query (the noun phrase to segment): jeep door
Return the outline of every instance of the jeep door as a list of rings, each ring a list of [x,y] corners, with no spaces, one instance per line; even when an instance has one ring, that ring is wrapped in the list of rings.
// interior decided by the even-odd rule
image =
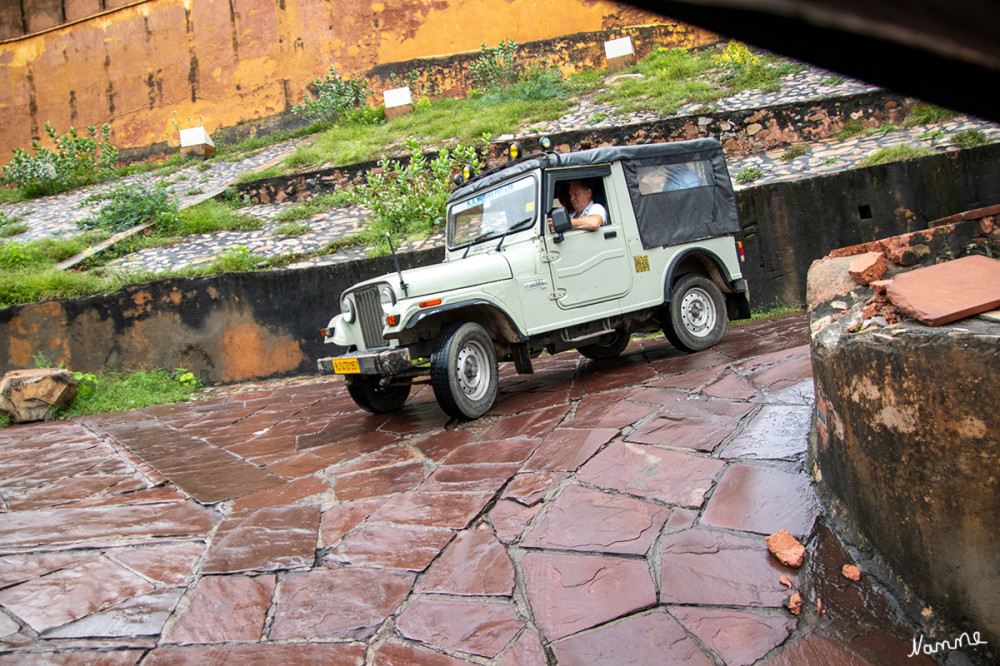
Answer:
[[[632,282],[631,260],[626,245],[622,222],[624,215],[618,206],[617,197],[609,196],[611,189],[611,171],[610,164],[584,167],[547,170],[546,194],[549,207],[560,205],[556,195],[573,180],[582,180],[591,186],[593,200],[607,208],[608,224],[594,231],[574,230],[564,234],[561,241],[547,230],[545,238],[548,262],[554,291],[552,297],[560,309],[568,310],[593,306],[594,315],[604,315],[618,312],[617,300],[629,292]]]

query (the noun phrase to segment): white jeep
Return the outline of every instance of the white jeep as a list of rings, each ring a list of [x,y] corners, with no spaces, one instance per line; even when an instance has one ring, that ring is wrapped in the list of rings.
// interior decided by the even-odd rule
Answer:
[[[358,283],[342,293],[341,310],[324,330],[325,341],[347,348],[347,354],[318,359],[319,372],[343,374],[352,399],[363,409],[381,414],[403,406],[413,383],[430,383],[441,409],[456,419],[476,419],[492,407],[498,388],[498,361],[512,361],[519,373],[532,373],[532,359],[543,351],[553,354],[574,348],[591,359],[611,358],[623,352],[633,332],[662,330],[673,346],[688,352],[706,349],[721,340],[728,318],[749,317],[747,287],[740,268],[742,251],[734,236],[739,229],[733,189],[720,144],[712,138],[638,146],[610,147],[561,154],[546,152],[517,158],[457,186],[448,199],[445,259],[441,264],[403,271]],[[608,221],[596,231],[572,230],[567,212],[559,201],[570,180],[587,182],[595,201],[605,206]]]

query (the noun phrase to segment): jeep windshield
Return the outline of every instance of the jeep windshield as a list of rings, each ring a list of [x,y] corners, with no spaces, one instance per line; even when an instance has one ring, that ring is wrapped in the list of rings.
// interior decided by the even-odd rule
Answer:
[[[447,227],[447,243],[450,249],[499,237],[508,232],[527,228],[536,218],[537,180],[532,174],[498,186],[454,204],[449,208]]]

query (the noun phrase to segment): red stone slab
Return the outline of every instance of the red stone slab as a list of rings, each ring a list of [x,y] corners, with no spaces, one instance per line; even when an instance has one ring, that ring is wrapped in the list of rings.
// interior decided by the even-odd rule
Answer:
[[[443,459],[453,451],[471,442],[476,438],[470,433],[458,430],[448,430],[433,433],[423,441],[412,443],[415,447],[421,450],[431,460],[437,462]]]
[[[588,460],[605,444],[618,434],[618,430],[609,428],[599,429],[557,428],[542,443],[523,468],[528,470],[563,471],[574,471]]]
[[[457,529],[464,529],[480,512],[493,496],[493,492],[481,493],[456,493],[426,492],[422,490],[394,495],[389,498],[374,511],[368,519],[372,522],[384,522],[405,525],[416,525]]]
[[[0,604],[17,616],[37,632],[41,633],[107,608],[136,595],[148,594],[154,587],[147,581],[106,558],[100,558],[86,561],[0,591]]]
[[[322,513],[320,524],[320,537],[323,547],[329,547],[333,545],[352,529],[366,519],[369,514],[384,502],[379,498],[338,503]]]
[[[495,657],[525,625],[525,621],[518,618],[512,603],[508,601],[493,601],[438,599],[423,597],[411,600],[396,621],[396,627],[402,636],[425,644],[490,658]]]
[[[189,666],[193,664],[268,664],[272,666],[354,666],[364,661],[366,646],[362,643],[267,644],[253,645],[233,645],[174,647],[159,647],[151,652],[143,661],[144,666]]]
[[[467,666],[475,662],[456,658],[413,643],[406,643],[396,640],[389,640],[380,646],[376,653],[375,663],[379,666]]]
[[[25,660],[25,653],[12,652],[5,655],[0,655],[0,664],[4,665],[19,666],[26,663],[60,666],[89,666],[96,663],[102,666],[132,666],[138,663],[151,645],[142,649],[119,649],[115,651],[103,650],[79,649],[71,652],[67,651],[54,652],[44,651],[30,651],[31,659],[30,663]],[[145,641],[135,640],[134,643],[149,642],[147,638]]]
[[[702,652],[694,641],[689,638],[677,621],[661,610],[656,610],[619,621],[554,643],[552,649],[560,666],[617,666],[623,664],[642,666],[661,666],[665,664],[690,664],[694,666],[714,666],[715,662]]]
[[[413,489],[420,485],[424,480],[426,472],[423,462],[417,461],[400,465],[340,476],[333,479],[333,485],[336,498],[340,501],[344,501],[385,496]]]
[[[543,438],[549,435],[559,424],[570,410],[569,405],[562,405],[518,416],[503,419],[491,427],[484,436],[484,440],[496,441],[512,438]]]
[[[585,361],[584,370],[584,389],[587,394],[597,393],[627,387],[632,387],[658,379],[658,373],[645,360],[639,353],[631,356],[622,356],[614,359]]]
[[[0,557],[0,588],[5,588],[10,586],[65,567],[74,565],[85,560],[93,559],[99,556],[97,552],[85,550],[39,554],[14,554]]]
[[[701,529],[691,529],[665,536],[660,540],[661,602],[671,604],[684,604],[781,607],[788,590],[779,583],[780,575],[794,575],[795,571],[780,564],[770,556],[762,538],[753,538]]]
[[[95,475],[78,475],[61,479],[26,493],[20,497],[12,497],[7,500],[7,509],[15,511],[25,511],[78,501],[100,493],[109,489],[127,478],[123,476]]]
[[[506,550],[491,529],[481,528],[460,533],[428,570],[414,590],[418,592],[475,596],[511,596],[514,586],[514,569]]]
[[[413,447],[405,446],[388,446],[372,452],[363,454],[348,461],[332,465],[324,470],[324,474],[330,477],[359,472],[373,471],[393,466],[422,461],[423,457],[422,453]]]
[[[665,405],[651,420],[627,437],[627,441],[687,448],[708,452],[713,450],[736,429],[742,419],[756,407],[750,403],[708,400],[680,400]]]
[[[148,594],[129,598],[107,610],[89,615],[75,622],[56,629],[46,634],[46,638],[82,638],[80,639],[149,636],[158,637],[184,591],[183,588],[175,587],[152,591]]]
[[[687,373],[697,370],[728,365],[733,359],[712,349],[692,354],[679,354],[652,362],[652,367],[662,375],[669,375],[681,373]],[[732,336],[732,331],[726,334],[727,339]]]
[[[480,465],[465,465],[443,466],[434,471],[427,479],[421,487],[421,492],[484,492],[493,493],[498,490],[521,468],[520,464],[484,464]]]
[[[1000,261],[980,255],[970,255],[954,260],[897,274],[887,288],[888,299],[905,313],[930,326],[938,326],[1000,307]]]
[[[0,547],[19,547],[88,541],[156,536],[199,535],[208,533],[218,521],[217,514],[192,502],[174,502],[169,504],[101,507],[77,509],[71,508],[47,509],[28,512],[0,512]]]
[[[270,508],[236,514],[224,519],[216,531],[201,569],[202,573],[228,573],[244,571],[271,571],[311,565],[315,558],[320,521],[320,506],[293,506]]]
[[[577,480],[606,489],[612,489],[638,496],[656,499],[665,503],[695,508],[700,507],[706,494],[713,485],[716,474],[726,464],[718,460],[685,452],[665,450],[655,447],[618,441],[611,444],[584,466],[577,475]]]
[[[448,465],[483,463],[522,463],[529,458],[543,440],[526,438],[516,438],[497,442],[485,441],[478,442],[461,447],[452,452],[442,463]]]
[[[273,575],[255,577],[239,576],[205,576],[198,581],[191,595],[190,606],[181,615],[163,641],[169,644],[187,644],[245,642],[255,642],[261,640],[268,608],[271,603],[276,583]]]
[[[549,507],[521,541],[522,547],[622,554],[645,555],[669,516],[671,509],[625,496],[610,494],[577,486],[568,486]]]
[[[487,412],[487,416],[519,414],[529,410],[534,410],[568,403],[568,386],[555,391],[526,391],[504,392],[499,393],[493,407]]]
[[[521,535],[524,529],[538,510],[539,506],[525,507],[514,500],[499,500],[489,514],[489,519],[495,530],[501,542],[509,544],[517,540]]]
[[[147,546],[113,550],[108,553],[110,557],[151,580],[170,585],[182,585],[205,549],[204,541],[192,542],[166,543]]]
[[[784,647],[779,653],[762,663],[768,666],[825,666],[830,663],[839,666],[873,666],[871,663],[849,651],[842,645],[824,633],[814,632],[799,639]]]
[[[527,596],[535,622],[549,640],[556,640],[656,603],[656,594],[646,561],[606,556],[536,552],[526,553],[521,563]]]
[[[414,571],[423,571],[437,557],[454,535],[452,530],[441,528],[371,524],[356,529],[346,535],[327,557],[326,562],[375,567],[384,567]]]
[[[772,392],[779,391],[813,377],[813,370],[810,356],[798,356],[776,365],[756,372],[750,376],[750,380],[756,385]]]
[[[288,574],[278,583],[277,606],[270,635],[271,640],[334,638],[368,639],[408,596],[416,577],[413,573],[356,567],[332,567],[305,572]]]
[[[526,506],[534,505],[540,501],[554,488],[571,475],[567,472],[528,472],[516,475],[510,482],[504,492],[503,498],[512,499]]]
[[[786,640],[796,626],[797,621],[782,610],[773,612],[728,610],[697,607],[670,607],[671,614],[694,635],[723,659],[728,666],[749,666]]]
[[[581,429],[592,428],[604,428],[619,429],[632,424],[644,418],[656,410],[655,406],[639,404],[624,399],[636,391],[630,390],[584,396],[580,402],[574,415],[566,419],[564,426]]]
[[[724,447],[719,455],[724,458],[774,459],[791,458],[806,452],[811,421],[812,406],[804,406],[766,405],[761,409],[735,438]]]
[[[548,666],[549,662],[539,636],[533,631],[525,629],[512,647],[504,654],[498,666]]]
[[[727,369],[727,365],[719,365],[706,368],[701,368],[679,374],[668,375],[662,379],[648,383],[646,386],[666,388],[674,388],[688,390],[692,390],[702,386],[714,380],[718,377]]]
[[[389,420],[390,415],[377,415],[359,411],[352,414],[343,414],[334,419],[322,430],[315,433],[303,435],[297,438],[297,448],[301,450],[327,445],[367,434],[376,431]]]
[[[248,495],[234,500],[231,506],[231,512],[239,512],[258,509],[295,504],[307,499],[313,499],[313,503],[319,503],[324,495],[331,492],[329,481],[323,478],[311,477],[306,477],[291,481],[275,488]]]
[[[803,539],[810,533],[818,511],[818,506],[807,476],[764,465],[732,464],[724,473],[702,516],[701,524],[751,532],[767,535],[784,528],[798,538]]]
[[[727,399],[748,401],[753,399],[758,395],[758,391],[748,382],[744,379],[730,370],[728,370],[717,379],[706,386],[701,391],[702,394],[708,396]]]

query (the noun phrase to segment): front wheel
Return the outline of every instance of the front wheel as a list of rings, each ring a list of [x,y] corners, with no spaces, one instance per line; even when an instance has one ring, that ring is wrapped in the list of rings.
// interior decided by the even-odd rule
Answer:
[[[687,352],[701,351],[717,344],[722,338],[726,328],[726,314],[724,298],[718,286],[705,276],[698,274],[689,274],[682,277],[673,289],[669,306],[669,320],[663,328],[665,335],[674,347]]]
[[[437,402],[448,415],[461,420],[471,420],[479,417],[491,407],[495,399],[498,385],[498,372],[495,348],[489,335],[483,327],[473,322],[448,325],[442,330],[435,343],[431,358],[431,383]]]
[[[388,386],[384,387],[375,382],[354,381],[347,384],[347,389],[354,402],[362,409],[376,414],[380,414],[395,411],[403,405],[408,397],[411,389],[410,384]]]
[[[625,329],[617,329],[602,336],[594,343],[576,348],[585,357],[596,360],[614,358],[620,355],[627,346],[630,340],[630,333]]]

